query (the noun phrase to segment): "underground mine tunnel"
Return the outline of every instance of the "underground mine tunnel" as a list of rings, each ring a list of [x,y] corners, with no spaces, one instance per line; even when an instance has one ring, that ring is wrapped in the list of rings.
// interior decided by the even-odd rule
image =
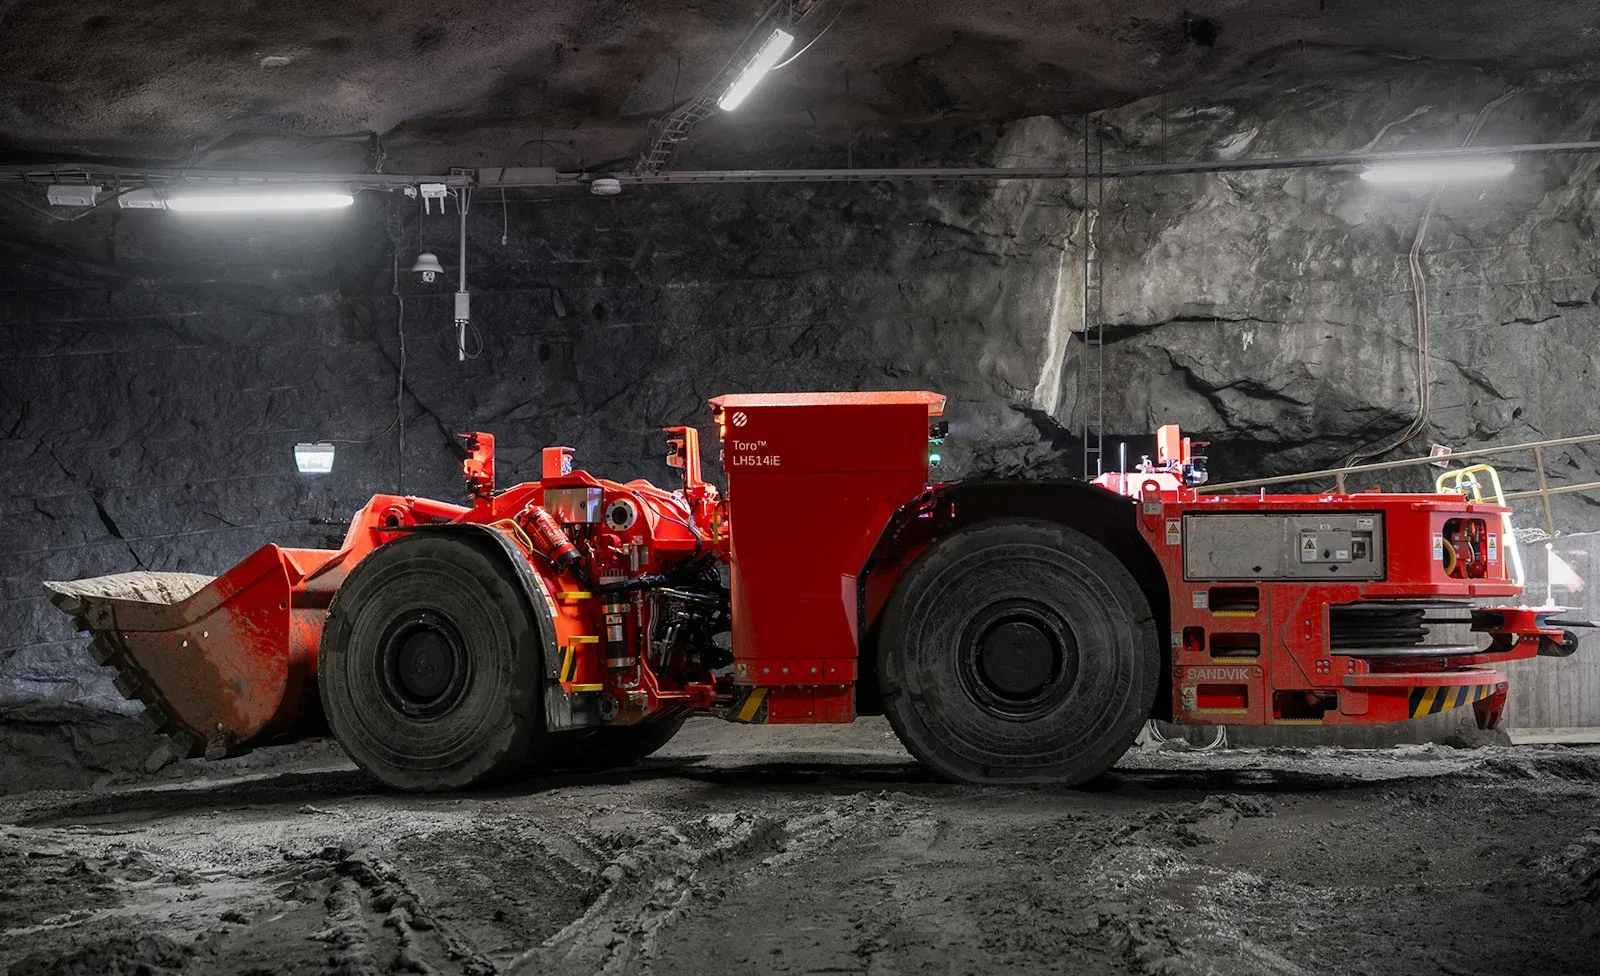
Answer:
[[[0,4],[0,965],[9,974],[1309,973],[1600,974],[1600,677],[1592,586],[1600,569],[1600,266],[1594,245],[1600,144],[1600,22],[1593,4],[1343,0],[1099,4],[761,0],[418,4],[148,1],[131,5]]]

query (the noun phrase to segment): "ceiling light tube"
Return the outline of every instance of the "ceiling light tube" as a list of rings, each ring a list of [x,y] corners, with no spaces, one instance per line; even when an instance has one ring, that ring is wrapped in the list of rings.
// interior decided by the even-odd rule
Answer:
[[[1398,163],[1388,163],[1369,166],[1360,175],[1364,181],[1379,184],[1428,183],[1499,178],[1508,175],[1514,168],[1514,163],[1507,159],[1489,158],[1485,159],[1445,159]]]
[[[771,35],[718,102],[719,107],[727,112],[737,108],[779,61],[793,43],[795,37],[781,29],[775,29]]]
[[[291,211],[339,209],[353,204],[353,194],[345,191],[286,191],[264,190],[260,191],[200,192],[176,194],[166,196],[166,208],[172,211],[202,213]]]

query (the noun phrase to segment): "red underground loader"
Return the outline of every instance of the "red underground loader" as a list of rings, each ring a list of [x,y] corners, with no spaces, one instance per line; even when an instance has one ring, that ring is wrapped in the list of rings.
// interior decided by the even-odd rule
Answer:
[[[597,769],[632,762],[659,748],[697,711],[741,723],[841,723],[881,711],[914,756],[942,776],[966,782],[1084,783],[1116,762],[1151,716],[1194,725],[1375,725],[1471,705],[1481,726],[1494,726],[1507,698],[1500,662],[1573,650],[1550,610],[1513,606],[1520,589],[1507,570],[1504,508],[1453,494],[1202,495],[1203,461],[1168,427],[1158,462],[1088,482],[937,481],[943,397],[929,392],[732,395],[712,400],[727,480],[726,495],[701,478],[697,430],[666,430],[681,488],[604,480],[574,467],[570,448],[546,448],[541,480],[497,489],[491,435],[466,434],[468,506],[379,494],[355,516],[338,551],[266,546],[215,580],[184,574],[127,574],[45,587],[92,637],[95,659],[119,669],[118,686],[184,754],[217,757],[330,731],[363,769],[401,790],[457,790],[549,769]],[[1475,643],[1439,646],[1425,639],[1438,621],[1469,626]]]

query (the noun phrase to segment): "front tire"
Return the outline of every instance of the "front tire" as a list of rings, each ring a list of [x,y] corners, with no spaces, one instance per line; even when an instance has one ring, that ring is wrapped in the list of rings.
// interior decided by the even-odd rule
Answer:
[[[1048,783],[1077,786],[1103,773],[1125,753],[1151,712],[1159,679],[1160,653],[1150,605],[1131,574],[1114,555],[1086,535],[1060,524],[1027,520],[980,522],[937,541],[907,569],[885,608],[877,661],[885,712],[903,744],[922,763],[950,779],[971,783]]]
[[[383,545],[361,560],[338,590],[325,623],[318,664],[319,687],[331,729],[350,757],[367,772],[395,788],[410,791],[458,790],[503,781],[538,764],[549,737],[544,728],[540,695],[542,650],[538,627],[522,591],[499,555],[485,542],[454,536],[416,532]]]

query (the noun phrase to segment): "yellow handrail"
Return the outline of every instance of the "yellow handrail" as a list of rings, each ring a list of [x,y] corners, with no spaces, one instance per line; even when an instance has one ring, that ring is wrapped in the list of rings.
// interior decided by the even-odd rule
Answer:
[[[1350,466],[1285,475],[1205,485],[1196,490],[1203,494],[1208,494],[1259,488],[1305,481],[1335,480],[1339,494],[1346,494],[1346,478],[1351,475],[1372,472],[1393,470],[1439,463],[1443,458],[1432,456]],[[1447,456],[1448,460],[1457,461],[1531,450],[1539,460],[1544,449],[1600,442],[1600,433],[1549,440],[1456,452]],[[1600,486],[1600,482],[1582,485],[1565,486],[1545,490],[1552,494],[1576,490],[1591,490]],[[1527,497],[1527,493],[1513,493],[1510,498]]]
[[[1600,443],[1600,433],[1533,442],[1476,449],[1439,456],[1418,457],[1231,482],[1209,484],[1195,488],[1199,494],[1214,494],[1306,482],[1333,480],[1335,494],[1350,495],[1347,481],[1351,476],[1484,458],[1517,452],[1532,452],[1538,487],[1530,490],[1504,491],[1498,474],[1490,464],[1478,464],[1448,472],[1436,479],[1437,490],[1469,495],[1477,501],[1491,500],[1496,504],[1509,507],[1509,503],[1538,497],[1542,506],[1546,535],[1557,536],[1551,501],[1551,496],[1581,492],[1600,492],[1600,480],[1551,486],[1546,474],[1544,451],[1551,449]],[[1525,577],[1519,548],[1506,515],[1503,528],[1508,556],[1520,585]],[[1479,474],[1488,484],[1492,492],[1486,495]]]
[[[1436,477],[1436,490],[1442,493],[1450,492],[1468,496],[1475,502],[1480,503],[1487,501],[1508,508],[1502,515],[1502,544],[1511,566],[1515,582],[1520,586],[1525,585],[1526,576],[1505,496],[1498,473],[1494,467],[1488,464],[1480,464],[1445,472]],[[1484,480],[1488,482],[1490,492],[1487,499],[1483,490]]]

